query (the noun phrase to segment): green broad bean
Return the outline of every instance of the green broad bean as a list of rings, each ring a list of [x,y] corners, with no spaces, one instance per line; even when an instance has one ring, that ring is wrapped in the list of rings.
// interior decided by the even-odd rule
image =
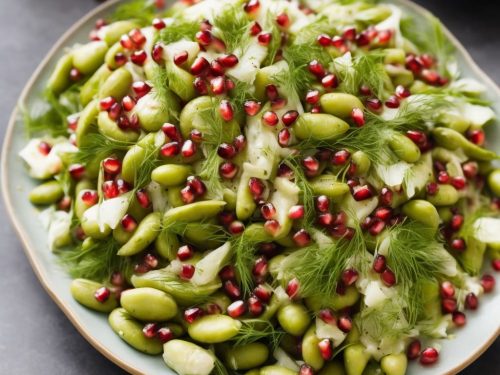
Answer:
[[[260,375],[260,369],[253,369],[251,370],[246,372],[245,375]]]
[[[125,34],[135,28],[139,28],[141,26],[135,22],[129,21],[118,21],[105,26],[99,31],[102,33],[101,38],[105,41],[107,45],[111,46],[112,45],[119,41],[123,34]]]
[[[325,307],[329,307],[335,310],[341,310],[347,307],[354,305],[359,299],[360,295],[357,289],[353,286],[349,286],[343,295],[335,294],[325,303],[324,299],[319,297],[309,297],[305,299],[306,306],[312,311],[317,311]]]
[[[439,115],[437,120],[439,124],[463,134],[468,130],[470,126],[470,122],[460,115],[455,113],[446,113],[446,112]]]
[[[437,192],[435,195],[431,195],[427,194],[426,200],[435,206],[449,206],[455,204],[460,198],[457,190],[451,185],[446,184],[445,186],[440,184]]]
[[[201,307],[205,310],[211,306],[209,305],[217,305],[221,310],[222,311],[226,311],[228,306],[232,303],[231,299],[225,294],[222,292],[218,291],[213,294]]]
[[[112,70],[116,70],[119,66],[116,61],[115,57],[118,53],[122,53],[122,55],[125,51],[125,50],[119,41],[110,47],[106,54],[104,60],[106,68],[107,67]]]
[[[389,64],[385,66],[385,70],[388,75],[391,79],[395,87],[396,86],[401,85],[407,87],[413,84],[414,80],[413,74],[410,70],[406,69],[402,66],[393,65]]]
[[[228,188],[224,188],[223,193],[223,200],[227,203],[226,205],[226,209],[230,211],[234,211],[236,209],[237,203],[237,193],[232,190]]]
[[[405,375],[408,363],[407,357],[403,352],[398,354],[392,354],[385,356],[381,359],[380,364],[381,368],[386,375]]]
[[[82,199],[82,195],[86,192],[91,192],[89,191],[95,192],[95,190],[91,189],[83,189],[78,193],[76,194],[76,198],[74,201],[74,210],[76,217],[80,220],[82,220],[84,212],[89,208],[92,206],[87,205]]]
[[[70,291],[72,296],[77,302],[86,307],[96,311],[101,312],[109,313],[119,305],[114,295],[110,295],[110,296],[106,301],[101,303],[95,298],[95,294],[97,290],[103,287],[103,285],[99,283],[90,280],[84,279],[76,279],[71,282]]]
[[[100,87],[104,82],[111,74],[112,72],[107,65],[103,65],[98,69],[80,89],[80,101],[83,106],[85,106],[94,99],[98,92]]]
[[[209,200],[205,201],[201,201],[170,209],[171,210],[166,211],[163,218],[164,226],[177,221],[197,222],[215,217],[225,206],[226,202],[215,200]]]
[[[131,215],[138,221],[140,221],[146,216],[153,211],[151,205],[150,206],[146,208],[142,207],[138,200],[136,195],[134,195],[131,200],[129,205],[128,212]]]
[[[80,114],[77,124],[76,135],[76,146],[80,147],[85,144],[85,139],[87,135],[91,132],[94,124],[96,124],[96,120],[99,113],[99,100],[93,100],[88,103]]]
[[[470,158],[481,161],[490,161],[498,158],[497,154],[494,152],[481,147],[471,142],[458,132],[450,128],[440,127],[432,130],[432,133],[437,144],[445,148],[453,151],[459,148],[462,148],[465,154]]]
[[[38,205],[49,205],[57,202],[63,197],[64,193],[63,189],[58,181],[52,180],[39,185],[32,190],[29,194],[29,199],[31,203]]]
[[[334,361],[326,364],[318,373],[318,375],[344,375],[346,374],[343,364],[338,361]]]
[[[310,185],[315,195],[325,195],[332,199],[340,198],[348,192],[349,192],[349,187],[346,183],[338,182],[334,175],[326,175],[326,174],[315,178],[310,181]]]
[[[168,59],[166,65],[167,72],[169,79],[168,81],[170,90],[172,90],[182,101],[187,102],[191,100],[196,96],[196,92],[193,83],[195,78],[192,74],[185,70],[177,66],[172,60]]]
[[[355,323],[352,327],[352,328],[347,335],[344,342],[347,344],[351,344],[358,343],[360,340],[360,336],[361,336],[358,328],[356,324]]]
[[[185,183],[188,176],[190,176],[193,172],[191,167],[186,165],[169,164],[165,164],[158,167],[153,170],[151,174],[151,179],[164,187],[173,187],[178,186]]]
[[[129,314],[135,318],[144,321],[166,321],[176,316],[178,309],[176,302],[171,296],[164,292],[150,287],[145,287],[143,288],[135,288],[126,290],[121,294],[120,301],[122,307],[126,309]]]
[[[127,142],[135,142],[139,137],[139,133],[134,131],[127,131],[121,130],[117,123],[109,117],[109,113],[105,111],[101,111],[98,116],[98,128],[101,134],[107,137],[118,141]]]
[[[73,56],[70,52],[69,54],[63,55],[58,61],[53,71],[48,80],[47,85],[48,89],[54,93],[54,94],[58,95],[64,91],[69,87],[71,83],[70,76],[70,72],[73,67]]]
[[[129,241],[133,235],[134,232],[129,232],[124,229],[122,225],[118,225],[117,227],[113,229],[112,234],[113,237],[119,245],[123,245]]]
[[[132,275],[131,282],[134,287],[151,287],[157,289],[162,290],[172,296],[179,305],[184,306],[191,306],[203,302],[221,287],[221,283],[217,281],[203,285],[197,286],[190,282],[180,279],[179,277],[164,269],[154,270],[141,275]]]
[[[266,90],[266,86],[275,83],[275,76],[281,72],[288,69],[288,65],[285,61],[281,61],[271,65],[258,69],[254,82],[255,91],[254,94],[256,98],[260,101],[267,101]]]
[[[347,375],[361,375],[366,367],[371,356],[366,351],[365,347],[361,344],[354,344],[345,348],[344,353],[344,364]]]
[[[215,366],[215,359],[213,354],[209,351],[197,345],[187,341],[175,339],[164,344],[163,349],[163,358],[166,364],[177,373],[181,375],[209,375],[213,370]]]
[[[450,221],[452,219],[453,215],[453,213],[449,207],[441,207],[437,209],[437,211],[441,220],[441,221],[445,223]]]
[[[184,205],[184,203],[182,200],[181,193],[182,187],[178,186],[176,187],[172,187],[168,189],[167,190],[167,195],[168,201],[174,208],[179,207]]]
[[[480,161],[476,163],[479,165],[478,166],[478,170],[479,174],[486,175],[490,173],[495,170],[495,167],[491,161]]]
[[[177,251],[179,247],[179,242],[177,236],[167,231],[161,231],[155,241],[154,245],[156,250],[160,256],[171,261],[177,258]]]
[[[355,151],[351,156],[351,160],[355,165],[356,166],[355,171],[355,175],[358,176],[366,175],[369,171],[371,167],[371,161],[367,154],[365,152],[361,151]]]
[[[267,361],[269,354],[269,349],[265,344],[258,342],[252,343],[240,346],[235,346],[227,349],[224,353],[224,362],[231,370],[248,370],[260,366]]]
[[[423,305],[422,316],[424,318],[430,319],[436,316],[440,316],[441,312],[441,308],[440,287],[438,282],[424,280],[421,290],[422,301]]]
[[[269,273],[274,277],[272,278],[276,278],[281,270],[282,264],[282,262],[286,259],[286,255],[282,254],[280,254],[271,258],[268,262],[268,265]]]
[[[78,48],[73,51],[73,64],[76,69],[80,72],[85,75],[89,75],[94,73],[104,62],[105,55],[108,50],[108,45],[103,41],[92,41]]]
[[[115,308],[108,317],[108,321],[114,332],[123,340],[128,344],[137,350],[146,354],[152,355],[156,355],[161,353],[163,349],[163,345],[158,339],[154,338],[150,339],[145,337],[143,333],[143,324],[137,321],[123,308]]]
[[[423,94],[427,92],[428,92],[431,87],[420,80],[415,80],[411,86],[410,85],[410,90],[412,93],[419,94]]]
[[[275,315],[280,307],[282,306],[283,302],[274,294],[273,294],[269,303],[266,307],[264,311],[260,316],[259,319],[265,320],[268,321],[272,319]]]
[[[282,237],[277,237],[279,238],[274,237],[273,240],[279,245],[286,248],[292,248],[296,247],[296,244],[291,233],[289,232],[286,236]]]
[[[110,96],[114,98],[119,101],[128,93],[133,82],[133,78],[131,73],[123,67],[112,72],[109,76],[103,83],[99,91],[99,98],[102,99]]]
[[[236,201],[236,215],[239,220],[245,220],[251,217],[255,210],[256,210],[257,206],[254,200],[251,192],[249,186],[250,177],[245,174],[241,177],[238,187]]]
[[[486,250],[486,244],[478,240],[472,235],[467,235],[469,236],[464,236],[467,247],[466,250],[458,254],[459,262],[462,266],[465,271],[471,275],[477,276],[480,272],[483,264],[484,255]],[[459,231],[459,235],[461,234]]]
[[[494,169],[488,176],[487,180],[488,186],[492,192],[496,197],[500,197],[500,169]]]
[[[420,200],[412,200],[408,202],[402,207],[402,211],[405,215],[414,220],[420,222],[433,229],[437,231],[440,221],[440,217],[438,212],[434,205],[429,202],[425,200]]]
[[[362,102],[355,96],[350,94],[342,93],[328,93],[321,96],[320,103],[322,110],[326,113],[342,119],[350,118],[352,113],[353,109],[357,108],[363,110],[365,108]]]
[[[303,334],[307,329],[311,321],[311,319],[307,310],[303,305],[296,303],[293,303],[282,306],[277,313],[277,317],[278,321],[283,329],[288,333],[294,336],[299,336]]]
[[[369,24],[379,23],[391,16],[392,12],[391,8],[387,6],[380,5],[375,7],[369,7],[360,11],[356,15],[356,21],[363,22]],[[404,64],[404,59],[403,62]]]
[[[239,320],[234,319],[226,315],[207,315],[195,320],[195,321],[187,326],[188,333],[191,338],[201,343],[210,344],[221,343],[231,339],[238,334],[242,324]]]
[[[141,166],[146,157],[146,150],[138,144],[135,144],[128,150],[124,157],[122,164],[122,172],[121,170],[122,177],[125,181],[132,184],[135,182],[135,178],[137,171]]]
[[[291,370],[286,367],[278,365],[269,365],[271,366],[266,366],[260,369],[260,375],[297,375],[296,371]]]
[[[390,138],[388,144],[391,149],[397,157],[401,160],[409,163],[413,163],[417,162],[420,158],[421,154],[420,150],[416,144],[410,139],[404,135],[399,133],[394,133]]]
[[[158,212],[153,212],[148,215],[142,220],[129,241],[121,247],[117,253],[120,256],[129,256],[134,255],[142,251],[154,241],[159,234],[161,226],[161,214]]]
[[[318,346],[320,339],[315,334],[316,326],[314,322],[309,328],[303,337],[301,346],[302,350],[302,356],[303,360],[317,371],[323,367],[325,362],[322,356]]]
[[[315,114],[311,113],[302,113],[299,117],[294,126],[295,135],[300,140],[305,140],[309,139],[318,140],[333,140],[346,133],[350,125],[343,120],[330,114],[324,113],[319,113]]]
[[[159,101],[151,92],[139,99],[134,109],[134,113],[137,115],[142,129],[148,132],[154,132],[160,130],[163,124],[167,122],[171,121],[175,118],[172,115],[170,106],[166,106]],[[177,101],[172,95],[172,98],[169,102],[174,108],[179,106]]]
[[[370,360],[365,369],[362,375],[383,375],[385,374],[382,370],[379,363],[373,360]]]
[[[406,60],[406,54],[404,50],[399,48],[389,48],[384,50],[384,63],[387,64],[398,65],[396,64],[403,65],[404,65]]]
[[[218,247],[222,245],[224,241],[223,237],[223,233],[215,227],[211,227],[201,226],[196,223],[193,223],[186,225],[185,230],[183,235],[185,239],[188,243],[192,244],[201,249],[213,249]],[[221,237],[218,240],[217,237]]]

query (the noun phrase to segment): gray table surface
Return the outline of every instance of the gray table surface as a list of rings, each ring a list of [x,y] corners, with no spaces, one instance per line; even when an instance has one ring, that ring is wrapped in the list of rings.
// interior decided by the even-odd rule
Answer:
[[[0,199],[0,252],[2,261],[0,267],[0,374],[37,374],[41,375],[106,374],[123,374],[124,372],[104,357],[83,339],[44,291],[33,273],[3,208],[4,203]],[[10,113],[23,86],[47,51],[62,33],[89,10],[98,4],[96,0],[0,0],[0,141],[2,142]],[[478,63],[495,82],[500,83],[500,1],[471,0],[417,0],[439,16],[463,43]],[[466,375],[485,374],[500,374],[500,341],[498,341],[475,363],[461,373]]]

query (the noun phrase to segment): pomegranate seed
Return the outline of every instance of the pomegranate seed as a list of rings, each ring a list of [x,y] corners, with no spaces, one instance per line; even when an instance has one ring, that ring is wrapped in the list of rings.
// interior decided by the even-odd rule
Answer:
[[[179,276],[183,279],[188,280],[192,278],[194,274],[195,270],[195,268],[193,265],[189,264],[183,264],[182,267],[181,271]]]
[[[76,68],[72,68],[69,75],[71,80],[75,82],[80,80],[83,76],[81,72],[77,69]]]
[[[484,145],[485,139],[485,134],[483,130],[478,129],[476,130],[471,130],[467,132],[467,138],[473,143],[480,146]]]
[[[323,87],[328,88],[335,88],[338,86],[338,82],[337,77],[333,74],[327,74],[321,79],[321,83]]]
[[[318,343],[318,347],[321,355],[323,359],[328,361],[332,358],[333,354],[333,347],[331,342],[330,339],[323,339]]]
[[[122,286],[125,284],[125,280],[123,274],[120,272],[113,272],[110,279],[112,285],[117,286]]]
[[[118,103],[114,103],[108,111],[108,114],[111,119],[116,121],[120,116],[121,112],[122,109],[120,104]],[[128,123],[128,118],[125,117],[127,121]],[[126,124],[125,127],[127,127]],[[124,126],[123,124],[122,126]]]
[[[302,163],[304,167],[308,172],[313,173],[317,173],[319,170],[319,162],[316,158],[312,156],[308,156],[302,160]]]
[[[189,186],[187,186],[182,189],[181,189],[180,193],[182,201],[186,204],[189,204],[194,202],[196,196],[195,191]]]
[[[226,293],[231,299],[235,300],[241,297],[241,291],[239,287],[237,286],[233,280],[227,280],[224,284],[224,288],[226,292]]]
[[[209,20],[205,19],[201,22],[200,26],[200,30],[204,31],[208,30],[208,31],[212,30],[212,26]],[[194,3],[194,1],[190,0],[186,0],[186,2],[190,3]]]
[[[166,26],[165,22],[162,19],[156,18],[152,21],[152,26],[157,30],[161,30],[166,27]]]
[[[147,58],[147,53],[143,50],[139,50],[141,51],[134,51],[130,57],[131,61],[135,64],[141,66],[143,66]]]
[[[336,324],[336,319],[334,315],[332,310],[328,308],[319,310],[318,317],[326,323],[329,324]]]
[[[461,327],[465,325],[466,323],[466,315],[462,312],[458,311],[454,311],[452,314],[452,318],[453,322],[456,326]]]
[[[255,296],[250,296],[247,302],[248,304],[248,309],[249,313],[253,316],[257,316],[261,315],[264,309],[264,307],[261,301]]]
[[[415,74],[419,74],[422,69],[422,65],[418,59],[413,55],[409,55],[406,57],[405,66]]]
[[[143,263],[151,269],[155,269],[158,266],[159,262],[158,258],[152,254],[146,254],[144,257]]]
[[[484,275],[483,275],[480,281],[485,293],[489,293],[494,290],[495,284],[495,279],[492,275],[486,274]]]
[[[466,181],[464,177],[460,176],[456,176],[451,179],[451,185],[455,187],[457,190],[461,190],[465,188],[466,184]]]
[[[345,29],[342,35],[343,39],[351,41],[354,41],[356,37],[356,28],[354,27],[350,27]]]
[[[120,43],[123,48],[128,50],[132,50],[135,47],[133,42],[129,36],[127,35],[123,35],[120,39]]]
[[[245,225],[240,221],[236,221],[238,220],[234,221],[228,226],[228,230],[230,234],[234,235],[238,235],[242,233],[245,229]]]
[[[119,195],[121,195],[127,193],[129,190],[130,192],[130,185],[122,179],[120,178],[115,180],[118,189]]]
[[[177,252],[177,258],[181,261],[185,261],[192,258],[194,254],[194,250],[192,246],[188,245],[184,245],[180,247],[179,248]]]
[[[390,96],[385,103],[385,105],[389,108],[393,108],[391,109],[397,108],[401,105],[400,104],[398,97],[394,96]]]
[[[237,65],[239,61],[237,56],[233,54],[228,54],[230,55],[224,55],[219,57],[217,60],[223,67],[227,68],[231,68]]]
[[[321,212],[327,212],[329,209],[330,205],[330,201],[328,197],[324,195],[320,195],[316,200],[316,208]]]
[[[463,252],[466,248],[466,244],[464,239],[462,238],[455,238],[457,239],[453,239],[450,245],[451,245],[452,249],[457,251],[459,252]]]
[[[470,179],[474,179],[478,174],[478,171],[479,167],[477,163],[478,162],[470,161],[463,164],[462,167],[463,172],[466,178]]]
[[[188,59],[189,55],[187,51],[182,51],[176,54],[175,53],[173,60],[176,65],[179,66],[185,63]]]
[[[345,44],[345,39],[339,36],[333,36],[331,40],[332,46],[336,47],[337,48],[343,49],[346,47]]]
[[[323,66],[320,62],[316,60],[312,60],[309,64],[308,67],[309,71],[313,74],[319,78],[322,78],[325,74],[325,70]]]
[[[364,84],[359,88],[359,90],[361,95],[368,96],[372,95],[372,92],[369,86]]]
[[[321,46],[326,47],[330,46],[332,42],[331,38],[327,35],[325,34],[321,34],[317,37],[317,41]]]
[[[280,228],[280,225],[278,221],[273,219],[271,220],[267,220],[264,224],[264,228],[269,234],[274,235],[277,233]]]
[[[131,111],[135,106],[136,103],[135,102],[133,98],[127,95],[122,100],[122,105],[123,109],[127,112]]]
[[[354,269],[351,268],[344,270],[342,274],[342,282],[347,286],[353,285],[358,279],[359,275],[357,271]]]
[[[150,271],[149,267],[146,265],[142,263],[140,264],[136,264],[134,267],[134,273],[141,274],[143,274],[149,271]]]
[[[418,61],[426,68],[428,69],[432,67],[433,66],[435,62],[432,56],[431,56],[427,54],[422,54],[422,55],[418,57]]]
[[[493,259],[491,262],[492,268],[496,271],[500,271],[500,259]]]
[[[297,205],[293,206],[289,209],[288,216],[290,219],[295,220],[300,219],[304,217],[304,211],[305,213],[304,206],[302,205]]]
[[[132,88],[138,99],[144,96],[150,92],[151,90],[151,86],[150,86],[145,82],[139,81],[132,83]]]
[[[218,146],[217,152],[220,157],[224,159],[231,159],[236,155],[236,151],[235,147],[231,144],[225,143],[223,143]]]
[[[260,44],[264,46],[268,46],[272,38],[272,34],[270,33],[260,33],[257,38],[259,43]]]
[[[244,135],[242,134],[241,134],[234,138],[233,143],[234,146],[237,152],[239,152],[243,150],[246,146],[246,139]]]
[[[95,27],[97,30],[101,28],[106,25],[106,21],[103,19],[101,18],[97,20],[95,24]]]
[[[299,281],[295,278],[293,278],[287,283],[286,292],[288,296],[292,299],[294,299],[298,294],[300,286]]]
[[[265,92],[268,99],[272,101],[273,100],[277,99],[279,96],[278,90],[276,86],[272,84],[268,84],[265,88]]]
[[[227,307],[227,312],[229,316],[233,318],[237,318],[243,315],[246,311],[246,307],[244,301],[240,300],[234,302]]]
[[[380,30],[378,34],[378,42],[381,44],[387,44],[390,40],[392,37],[392,31],[390,30]]]
[[[385,285],[389,287],[393,286],[396,282],[396,278],[394,273],[388,268],[386,268],[382,273],[381,278]]]
[[[109,157],[111,158],[106,158],[103,162],[103,167],[104,171],[110,174],[114,175],[118,173],[121,169],[121,161],[115,158]]]
[[[375,210],[374,217],[375,217],[381,220],[386,221],[392,216],[392,212],[391,208],[387,207],[380,207]]]
[[[450,313],[454,312],[457,308],[457,301],[453,298],[443,298],[441,304],[443,313]]]
[[[181,150],[182,156],[188,158],[192,156],[196,153],[196,146],[194,142],[190,140],[186,140],[182,146]]]
[[[450,181],[450,177],[446,171],[440,171],[437,178],[438,182],[442,184],[446,184]]]
[[[413,360],[419,357],[420,355],[421,348],[421,344],[419,340],[418,339],[414,339],[409,345],[407,349],[406,354],[409,360]]]
[[[125,231],[130,233],[134,231],[137,227],[138,223],[137,222],[133,216],[129,214],[127,214],[122,218],[121,223],[122,227]]]
[[[369,233],[373,236],[377,236],[379,234],[385,229],[386,223],[383,221],[379,219],[373,219],[371,222],[369,229]]]
[[[434,182],[431,182],[427,184],[426,187],[427,194],[432,196],[437,194],[437,193],[439,190],[439,186],[438,184]]]
[[[192,74],[197,75],[201,74],[204,70],[208,68],[210,64],[209,63],[204,57],[197,57],[191,66],[190,70]]]
[[[441,284],[440,293],[443,298],[450,298],[454,296],[455,294],[455,288],[453,284],[449,281],[445,281]]]
[[[265,185],[264,184],[260,179],[253,177],[249,179],[249,184],[250,192],[251,192],[254,199],[257,200],[263,195],[265,189]]]
[[[105,181],[102,186],[103,193],[105,198],[108,199],[114,198],[118,196],[119,194],[118,188],[115,182],[116,181],[108,180],[110,181]]]
[[[224,121],[230,121],[233,119],[234,115],[233,109],[230,102],[226,100],[222,100],[219,107],[219,112]]]
[[[172,330],[170,328],[166,327],[163,327],[159,328],[156,334],[159,340],[163,343],[165,343],[173,339],[174,338],[174,334]]]
[[[187,323],[191,324],[197,319],[203,315],[204,313],[202,309],[198,307],[192,307],[194,308],[190,308],[184,311],[184,316],[183,314],[184,319]]]
[[[315,104],[318,103],[320,95],[318,90],[310,90],[306,95],[305,99],[307,103],[311,104]]]
[[[332,162],[334,165],[338,165],[338,166],[346,164],[350,157],[350,152],[344,149],[339,151],[338,151],[333,155]]]
[[[219,168],[219,172],[221,176],[222,177],[230,180],[234,178],[238,172],[238,166],[231,162],[226,162],[221,164]]]
[[[281,147],[287,147],[290,145],[291,139],[291,134],[289,130],[285,128],[284,127],[278,134],[278,142]]]
[[[128,33],[130,34],[128,34],[130,38],[136,46],[140,46],[144,44],[146,42],[146,38],[145,37],[140,29],[133,29],[133,30]]]
[[[412,140],[415,144],[420,146],[426,144],[428,141],[426,134],[420,131],[413,130],[409,130],[408,132],[407,130],[406,136]]]
[[[289,26],[290,22],[290,20],[287,14],[285,13],[280,13],[276,18],[276,23],[280,26],[284,28],[286,28]]]
[[[262,119],[263,121],[266,125],[274,127],[275,126],[279,123],[279,118],[277,114],[275,112],[271,111],[267,111],[263,114]]]
[[[175,125],[169,123],[165,123],[164,125],[163,123],[162,130],[163,132],[170,140],[179,142],[180,140],[181,142],[181,136],[179,131]]]
[[[167,143],[161,147],[160,152],[163,157],[171,157],[175,156],[179,154],[181,148],[179,143],[177,142],[170,142],[168,143]]]
[[[195,38],[198,43],[203,46],[207,46],[211,44],[212,40],[212,35],[210,31],[208,30],[204,30],[196,33]]]
[[[311,242],[311,238],[309,233],[304,229],[301,229],[293,235],[293,240],[297,246],[302,247],[306,246]]]
[[[127,58],[125,54],[121,53],[117,53],[114,57],[115,64],[118,66],[122,66],[126,64],[127,60]]]
[[[369,186],[367,185],[364,185],[360,186],[355,186],[353,189],[353,194],[352,192],[353,197],[356,201],[360,201],[365,200],[370,198],[374,195],[373,194]]]
[[[463,216],[459,214],[454,214],[456,215],[453,215],[451,220],[450,223],[450,228],[455,231],[458,231],[461,227],[462,226],[464,221],[464,217]]]
[[[261,33],[262,32],[262,28],[258,22],[254,22],[250,28],[250,34],[253,36],[255,36]]]
[[[85,168],[83,165],[79,164],[73,164],[68,167],[68,173],[69,171],[71,177],[75,180],[79,180],[82,179],[85,173]]]
[[[259,284],[254,290],[254,294],[261,300],[266,303],[270,301],[271,295],[271,291],[269,288],[262,284]]]
[[[381,110],[382,108],[382,103],[379,99],[375,98],[369,98],[367,99],[366,100],[366,104],[369,109],[374,112],[377,112]]]
[[[157,43],[157,44],[154,45],[151,54],[152,58],[156,63],[161,64],[163,63],[163,53],[164,49],[163,49],[162,45]]]
[[[211,80],[210,81],[210,88],[213,94],[218,95],[222,94],[226,91],[225,82],[224,78],[219,76],[220,77],[216,77]]]
[[[260,257],[255,260],[254,265],[252,269],[252,272],[254,276],[259,276],[261,277],[266,275],[268,271],[268,263],[265,257]]]
[[[141,189],[136,192],[136,198],[141,207],[145,208],[149,208],[151,203],[147,191],[143,189]]]
[[[373,270],[377,273],[383,273],[386,268],[386,261],[385,256],[381,255],[382,254],[377,254],[374,260],[373,265]]]
[[[261,107],[261,103],[259,102],[254,101],[250,100],[251,101],[246,101],[244,104],[244,109],[247,115],[252,116],[254,116],[259,112]]]
[[[425,82],[432,85],[440,83],[439,82],[440,78],[439,74],[435,71],[427,69],[423,69],[421,72],[421,76]]]
[[[98,288],[94,294],[94,298],[99,302],[102,303],[106,302],[109,298],[111,294],[111,291],[106,287],[100,287],[99,290]]]
[[[107,111],[116,103],[116,99],[110,96],[100,100],[100,109],[103,111]]]
[[[405,98],[409,97],[411,94],[412,93],[408,89],[401,85],[398,85],[396,88],[395,92],[396,96],[402,99]]]
[[[420,363],[424,365],[428,365],[437,362],[438,358],[439,358],[439,354],[437,350],[433,348],[427,348],[422,351],[420,358]]]
[[[321,108],[318,104],[314,104],[311,109],[310,112],[313,113],[321,113]]]
[[[361,47],[364,46],[368,46],[366,45],[370,44],[370,39],[366,33],[364,32],[356,36],[356,44]]]
[[[94,190],[86,190],[82,193],[81,197],[82,201],[89,207],[95,205],[98,201],[98,195],[96,191]]]
[[[271,203],[267,203],[260,207],[262,217],[266,220],[271,220],[276,213],[276,210],[273,204]]]
[[[473,293],[470,293],[466,295],[465,300],[465,307],[470,310],[476,310],[478,306],[478,300],[477,296]]]
[[[302,364],[300,367],[299,371],[299,375],[314,375],[314,371],[312,367],[306,364]]]
[[[252,13],[256,12],[260,8],[260,4],[259,0],[250,0],[244,4],[244,11],[248,13]]]
[[[320,215],[319,215],[317,220],[318,224],[324,227],[328,227],[331,226],[334,221],[334,216],[330,213],[324,213]]]
[[[344,315],[340,317],[339,318],[337,324],[339,329],[345,333],[347,333],[351,331],[352,329],[352,320],[349,316],[345,315]]]

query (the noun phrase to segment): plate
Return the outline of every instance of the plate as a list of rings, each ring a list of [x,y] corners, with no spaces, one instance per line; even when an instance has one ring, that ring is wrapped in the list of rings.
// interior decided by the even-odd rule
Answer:
[[[55,255],[51,253],[46,244],[46,233],[41,225],[33,225],[36,221],[37,210],[29,203],[28,193],[35,185],[35,181],[30,179],[18,154],[27,141],[20,112],[16,107],[11,116],[2,150],[2,191],[11,220],[23,244],[28,258],[36,274],[44,288],[82,335],[99,351],[109,359],[130,373],[152,375],[173,373],[164,363],[160,356],[156,357],[147,356],[133,349],[126,344],[112,331],[107,322],[106,316],[92,311],[81,306],[71,297],[69,289],[70,279],[58,265]],[[500,292],[482,298],[480,307],[476,312],[468,313],[468,325],[457,331],[454,338],[443,341],[439,363],[431,367],[424,368],[417,364],[410,365],[407,375],[417,375],[456,374],[480,356],[500,333]],[[62,53],[63,47],[86,40],[89,30],[93,28],[96,19],[104,17],[112,12],[119,0],[111,0],[96,8],[71,27],[59,40],[41,63],[26,85],[19,99],[19,103],[30,104],[42,89],[53,66]],[[500,114],[500,89],[473,61],[462,45],[445,29],[447,36],[456,47],[456,57],[461,71],[466,76],[475,78],[487,87],[487,99],[491,101],[496,112]],[[415,17],[424,17],[428,11],[406,0],[388,0],[387,2],[400,6]],[[487,135],[496,152],[500,152],[500,130],[498,126],[489,126]],[[499,286],[500,279],[496,276]]]

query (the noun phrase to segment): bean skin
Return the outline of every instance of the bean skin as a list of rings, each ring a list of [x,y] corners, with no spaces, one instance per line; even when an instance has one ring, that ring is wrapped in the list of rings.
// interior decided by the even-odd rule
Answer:
[[[164,344],[164,348],[163,358],[168,367],[169,367],[179,374],[190,375],[209,375],[213,370],[215,366],[215,359],[212,353],[205,349],[188,341],[173,339]]]
[[[91,101],[92,101],[99,91],[99,90],[102,85],[111,74],[112,72],[107,65],[103,65],[98,69],[82,87],[80,91],[80,101],[83,106],[85,106]]]
[[[417,162],[420,158],[421,154],[420,150],[414,142],[410,139],[402,134],[394,133],[391,137],[389,141],[389,146],[396,156],[401,160],[409,163],[413,163]]]
[[[110,118],[108,112],[103,111],[98,114],[98,126],[100,133],[107,137],[118,141],[127,142],[133,142],[137,140],[139,136],[139,133],[132,131],[124,131],[120,129],[117,123]]]
[[[135,28],[139,28],[140,25],[132,21],[125,20],[123,21],[118,21],[110,24],[103,27],[102,32],[102,38],[110,47],[114,44],[119,41],[122,35],[127,33]]]
[[[383,357],[380,362],[381,368],[384,372],[384,374],[391,375],[405,375],[407,367],[408,362],[407,357],[403,352],[398,354],[391,354]]]
[[[280,324],[284,330],[292,335],[296,336],[300,336],[305,332],[311,321],[307,310],[303,305],[293,303],[284,306],[279,309],[277,315],[278,320]]]
[[[191,338],[201,343],[210,344],[221,343],[229,340],[236,335],[241,327],[241,322],[226,315],[206,315],[196,320],[192,323],[188,325],[188,333]]]
[[[411,200],[405,204],[402,208],[402,212],[406,215],[412,219],[427,225],[431,228],[437,230],[440,222],[440,218],[438,212],[434,206],[429,202],[425,200]]]
[[[134,255],[142,251],[150,244],[156,239],[160,232],[161,214],[158,212],[153,212],[144,218],[140,223],[130,240],[119,249],[116,255],[123,256],[129,256]]]
[[[245,345],[228,348],[224,353],[224,359],[227,366],[234,370],[248,370],[260,366],[267,361],[269,354],[269,349],[264,343],[256,342]]]
[[[355,96],[350,94],[342,93],[328,93],[321,96],[320,101],[321,108],[324,112],[342,119],[350,118],[353,109],[358,108],[362,110],[364,109],[363,103]]]
[[[344,354],[344,363],[347,375],[361,375],[366,367],[369,360],[371,356],[366,351],[365,347],[361,344],[356,344],[346,347]]]
[[[103,303],[99,302],[94,296],[95,292],[103,286],[102,284],[89,280],[83,279],[76,279],[71,282],[70,290],[72,295],[75,300],[86,307],[99,312],[110,312],[118,306],[118,303],[114,295],[110,295],[110,297]]]
[[[115,98],[118,101],[122,99],[129,91],[133,81],[133,78],[130,72],[124,68],[119,68],[111,73],[111,74],[104,82],[101,87],[99,91],[99,98],[102,99],[110,96]]]
[[[70,72],[73,67],[73,56],[71,53],[63,56],[59,59],[51,75],[48,80],[47,85],[48,89],[54,93],[54,94],[58,95],[68,88],[71,83],[70,80]]]
[[[192,170],[189,166],[173,164],[166,164],[156,168],[152,171],[151,178],[154,181],[165,187],[173,187],[178,186],[186,182],[187,177],[192,174]]]
[[[318,345],[320,339],[316,336],[315,332],[316,328],[314,322],[307,331],[303,337],[301,346],[302,350],[302,356],[305,362],[311,366],[317,371],[321,369],[324,364],[324,360],[320,352]]]
[[[73,64],[75,68],[79,70],[82,74],[87,75],[93,74],[104,62],[104,58],[108,49],[108,45],[103,41],[93,41],[80,47],[73,51]]]
[[[140,288],[129,289],[121,293],[120,303],[127,311],[131,315],[135,318],[144,321],[166,321],[176,316],[178,310],[176,302],[171,296],[164,292],[153,288],[146,287]]]
[[[54,181],[49,181],[37,186],[30,192],[29,197],[31,203],[38,205],[49,205],[57,202],[63,197],[64,193],[63,189],[58,181],[52,180]]]
[[[224,207],[226,203],[224,201],[212,200],[206,201],[201,201],[178,207],[168,210],[165,214],[163,220],[165,225],[180,220],[188,222],[196,222],[211,218],[218,214]]]
[[[500,169],[494,169],[488,176],[487,182],[490,189],[495,196],[500,197]]]
[[[99,104],[98,100],[91,100],[85,107],[83,111],[82,111],[78,120],[76,134],[76,143],[78,147],[80,147],[85,144],[85,138],[93,129],[93,125],[97,124],[96,120],[99,113]]]
[[[324,113],[319,113],[315,114],[311,113],[302,113],[299,117],[294,126],[295,135],[300,140],[314,139],[315,140],[333,140],[346,133],[350,126],[344,121],[337,117]]]

